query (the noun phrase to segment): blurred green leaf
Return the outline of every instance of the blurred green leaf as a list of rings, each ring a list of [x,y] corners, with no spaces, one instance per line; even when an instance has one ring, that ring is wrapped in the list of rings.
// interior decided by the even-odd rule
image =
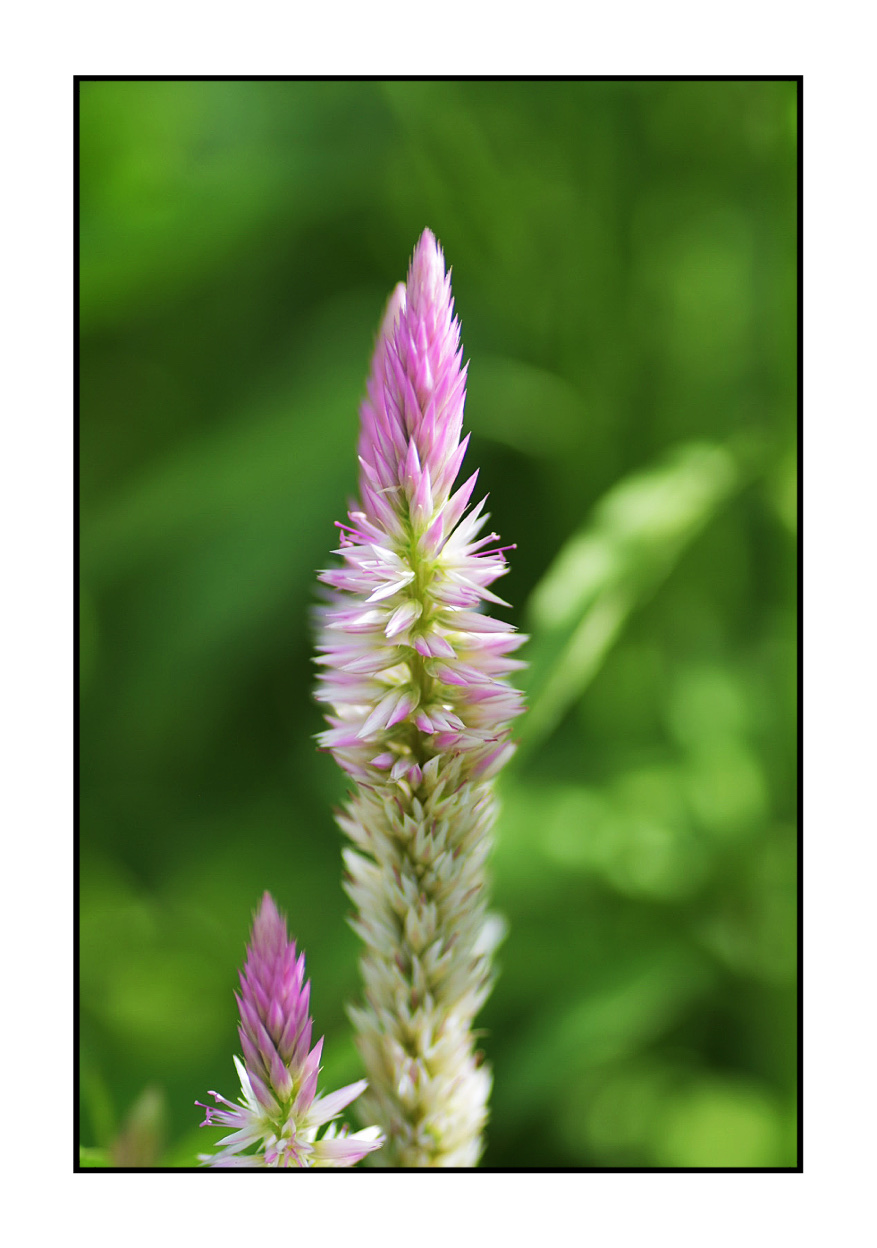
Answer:
[[[168,1109],[164,1090],[156,1087],[145,1088],[131,1108],[119,1134],[113,1142],[110,1153],[113,1166],[126,1168],[155,1166],[163,1150],[168,1128]]]
[[[527,751],[546,737],[591,681],[632,610],[668,576],[688,544],[697,536],[739,483],[739,472],[731,454],[720,446],[697,445],[677,449],[665,463],[620,482],[597,507],[593,519],[563,547],[530,597],[526,621],[534,637],[528,649],[529,673],[525,681],[530,707],[520,730],[522,750]]]
[[[705,961],[677,946],[668,945],[625,964],[614,964],[611,984],[603,981],[589,992],[565,1004],[547,1017],[540,1017],[533,1024],[527,1043],[521,1044],[518,1059],[503,1072],[506,1083],[502,1096],[515,1118],[526,1117],[541,1098],[550,1095],[561,1100],[564,1091],[556,1085],[554,1073],[558,1068],[571,1073],[637,1054],[671,1028],[676,1021],[710,985],[710,973]]]
[[[767,1090],[740,1081],[705,1078],[693,1083],[682,1092],[667,1100],[653,1136],[655,1164],[682,1167],[764,1167],[784,1164],[783,1119],[779,1105]]]
[[[79,1164],[84,1168],[102,1168],[110,1166],[112,1164],[106,1151],[101,1149],[79,1146]]]

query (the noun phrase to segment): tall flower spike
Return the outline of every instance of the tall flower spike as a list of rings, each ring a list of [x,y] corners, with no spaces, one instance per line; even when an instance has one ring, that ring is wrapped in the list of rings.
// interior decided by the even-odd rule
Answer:
[[[480,1156],[491,1078],[474,1049],[472,1022],[489,992],[495,926],[486,913],[485,866],[496,812],[491,781],[513,751],[508,724],[522,709],[521,695],[505,678],[522,664],[508,656],[523,640],[512,627],[480,613],[483,602],[503,603],[488,587],[508,570],[495,533],[479,536],[488,519],[481,502],[465,515],[478,473],[453,491],[469,438],[461,440],[466,373],[443,255],[431,231],[425,230],[415,249],[406,282],[392,293],[379,333],[361,412],[359,506],[341,526],[341,567],[321,573],[330,602],[319,609],[319,701],[328,704],[328,729],[318,738],[358,786],[338,822],[354,844],[344,852],[347,891],[358,910],[351,923],[366,945],[361,963],[366,1003],[351,1010],[371,1087],[362,1104],[388,1135],[381,1160],[390,1165],[418,1167],[474,1166]]]
[[[351,1167],[384,1142],[376,1126],[350,1135],[347,1126],[337,1130],[333,1119],[368,1086],[364,1079],[329,1095],[316,1096],[322,1038],[311,1049],[312,1021],[309,1015],[310,984],[304,980],[305,958],[288,939],[286,924],[267,891],[254,921],[245,967],[240,976],[241,994],[235,994],[240,1014],[239,1035],[245,1062],[234,1059],[243,1092],[237,1106],[212,1090],[211,1094],[221,1109],[198,1104],[207,1111],[201,1126],[221,1125],[233,1129],[217,1143],[218,1153],[200,1156],[202,1162],[217,1167]],[[328,1123],[326,1131],[318,1138],[319,1129]]]

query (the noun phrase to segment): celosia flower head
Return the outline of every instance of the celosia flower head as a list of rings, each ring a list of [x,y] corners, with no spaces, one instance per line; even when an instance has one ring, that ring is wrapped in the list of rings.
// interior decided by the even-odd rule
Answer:
[[[385,1162],[408,1166],[472,1166],[480,1155],[491,1078],[474,1049],[471,1023],[490,989],[491,926],[487,920],[484,867],[495,810],[491,779],[513,752],[509,725],[522,708],[521,694],[506,679],[521,664],[508,656],[523,640],[510,625],[483,614],[484,603],[506,604],[489,587],[508,570],[496,533],[480,536],[487,520],[483,501],[467,512],[478,473],[454,488],[469,442],[462,434],[466,374],[444,255],[428,229],[416,245],[406,281],[390,297],[377,340],[361,413],[359,501],[340,528],[343,566],[321,573],[330,601],[320,611],[320,689],[329,727],[319,738],[358,786],[340,822],[356,847],[346,851],[347,889],[359,912],[351,922],[367,946],[362,962],[366,1004],[351,1011],[371,1085],[364,1103],[388,1134]]]
[[[223,1125],[234,1129],[217,1143],[218,1153],[201,1159],[215,1166],[351,1166],[382,1143],[377,1127],[350,1135],[345,1127],[338,1133],[331,1121],[367,1088],[364,1079],[327,1096],[316,1096],[323,1042],[322,1038],[311,1048],[312,1020],[309,1016],[310,985],[305,980],[305,957],[288,938],[286,923],[267,891],[254,920],[245,966],[240,975],[241,994],[235,994],[240,1014],[239,1036],[245,1061],[234,1058],[243,1092],[238,1106],[211,1090],[211,1094],[224,1109],[202,1106],[207,1112],[202,1126]],[[318,1139],[319,1129],[329,1122],[328,1130]]]
[[[323,620],[321,689],[316,697],[332,705],[331,728],[319,739],[354,778],[367,783],[383,770],[396,782],[411,772],[416,785],[426,757],[465,752],[472,774],[493,775],[512,753],[507,724],[522,710],[521,695],[503,679],[521,664],[507,657],[523,640],[513,629],[478,612],[484,601],[507,605],[488,588],[508,570],[496,533],[478,537],[487,522],[483,500],[464,517],[479,473],[475,472],[452,493],[469,442],[461,437],[467,377],[443,254],[430,230],[425,230],[414,252],[406,285],[398,284],[389,301],[378,338],[361,417],[359,448],[361,508],[349,513],[350,525],[340,525],[343,568],[323,572],[320,579],[337,591]]]

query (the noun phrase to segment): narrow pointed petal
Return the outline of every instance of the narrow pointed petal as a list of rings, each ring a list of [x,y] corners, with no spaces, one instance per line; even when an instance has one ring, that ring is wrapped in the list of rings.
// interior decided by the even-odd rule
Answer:
[[[311,1108],[309,1119],[312,1125],[320,1126],[334,1118],[349,1104],[363,1093],[368,1086],[366,1080],[360,1080],[333,1093],[316,1098]]]
[[[368,1128],[349,1136],[322,1140],[314,1146],[315,1165],[320,1166],[350,1167],[354,1165],[368,1154],[380,1148],[383,1142],[383,1134],[376,1128]]]

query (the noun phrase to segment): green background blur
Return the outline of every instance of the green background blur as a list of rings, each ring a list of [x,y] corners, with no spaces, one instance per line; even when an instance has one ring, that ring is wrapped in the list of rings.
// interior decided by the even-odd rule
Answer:
[[[188,1165],[217,1134],[196,1128],[208,1088],[236,1097],[234,988],[254,905],[269,887],[308,956],[316,1034],[326,1034],[324,1087],[361,1076],[343,1005],[357,995],[357,941],[347,926],[334,807],[345,794],[341,772],[315,748],[309,606],[354,486],[357,410],[382,305],[427,224],[445,247],[470,366],[466,426],[497,531],[518,545],[504,589],[514,621],[531,634],[521,750],[503,777],[492,897],[508,925],[497,986],[481,1018],[495,1079],[486,1166],[796,1166],[796,844],[796,84],[699,82],[87,82],[80,84],[81,547],[80,1124],[85,1163]]]

